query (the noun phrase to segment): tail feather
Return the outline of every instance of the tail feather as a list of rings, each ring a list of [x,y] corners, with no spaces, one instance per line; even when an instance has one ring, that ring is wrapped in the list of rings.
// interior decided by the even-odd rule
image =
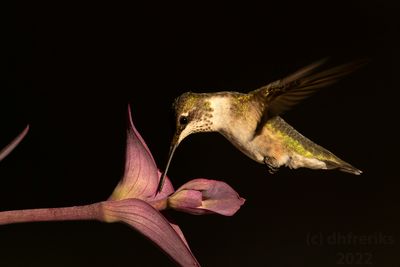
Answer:
[[[341,162],[337,162],[325,160],[326,161],[324,161],[327,167],[327,169],[337,169],[341,171],[356,175],[359,175],[363,172],[350,164],[341,160],[339,161]]]
[[[330,151],[315,143],[300,133],[285,121],[279,116],[273,118],[268,121],[267,126],[271,131],[271,129],[278,132],[285,137],[290,140],[286,145],[290,147],[291,150],[300,155],[304,156],[305,152],[311,155],[311,157],[316,159],[325,163],[327,169],[337,169],[341,171],[357,175],[361,175],[362,171],[354,167],[350,164],[342,160],[331,152]],[[304,157],[310,157],[309,155]]]

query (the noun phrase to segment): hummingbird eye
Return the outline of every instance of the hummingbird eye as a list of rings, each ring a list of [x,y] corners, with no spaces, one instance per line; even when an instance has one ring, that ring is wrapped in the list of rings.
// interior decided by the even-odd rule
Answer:
[[[188,117],[186,116],[181,116],[179,120],[179,123],[182,125],[186,125],[188,122]]]

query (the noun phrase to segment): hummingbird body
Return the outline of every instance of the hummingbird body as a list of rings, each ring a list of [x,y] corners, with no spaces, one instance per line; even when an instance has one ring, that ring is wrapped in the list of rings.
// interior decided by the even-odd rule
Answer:
[[[176,119],[176,131],[172,141],[168,162],[160,182],[160,189],[169,166],[173,153],[182,140],[191,134],[201,132],[218,132],[231,142],[238,149],[252,159],[269,167],[271,173],[276,172],[282,165],[294,169],[302,167],[314,169],[338,169],[342,171],[358,175],[362,172],[339,158],[329,151],[311,141],[298,132],[279,116],[289,110],[303,100],[321,88],[329,85],[363,65],[365,62],[357,62],[346,64],[320,72],[314,72],[325,61],[320,61],[306,67],[283,79],[271,83],[248,93],[230,92],[200,93],[187,92],[178,97],[173,105]]]
[[[268,165],[272,173],[283,165],[293,169],[304,167],[314,169],[329,169],[338,168],[341,170],[353,173],[358,173],[359,171],[347,163],[341,160],[332,153],[303,136],[287,123],[280,116],[276,116],[267,121],[258,135],[254,136],[258,123],[258,119],[261,115],[259,111],[259,105],[250,94],[243,94],[235,92],[228,92],[208,93],[198,94],[189,92],[181,96],[174,105],[180,105],[189,110],[194,110],[195,105],[200,106],[196,115],[198,122],[197,126],[187,128],[181,134],[181,140],[194,132],[219,132],[237,148],[246,155],[257,162]],[[184,103],[190,103],[187,107]]]

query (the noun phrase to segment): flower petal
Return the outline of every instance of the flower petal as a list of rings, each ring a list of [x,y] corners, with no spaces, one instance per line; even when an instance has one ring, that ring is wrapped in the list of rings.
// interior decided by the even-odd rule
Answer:
[[[200,191],[192,190],[180,190],[182,191],[177,192],[171,196],[168,200],[168,206],[176,210],[198,215],[210,213],[213,213],[208,211],[201,208],[202,206],[202,194]]]
[[[155,195],[158,183],[158,176],[156,164],[150,151],[132,122],[130,107],[128,104],[128,122],[125,167],[125,171],[122,179],[115,189],[110,199],[117,200],[128,198],[135,198],[144,199],[151,198]]]
[[[174,189],[172,184],[167,175],[165,178],[164,184],[161,191],[157,194],[156,195],[153,200],[159,200],[165,198],[166,198],[173,193],[174,193]],[[158,169],[158,181],[159,183],[162,174]]]
[[[189,249],[181,231],[176,231],[174,228],[163,215],[146,202],[138,199],[126,199],[118,201],[107,201],[103,202],[104,216],[106,222],[117,222],[117,221],[126,223],[137,230],[152,241],[181,266],[200,266],[196,259]]]
[[[227,216],[231,216],[235,214],[240,207],[240,206],[244,204],[245,200],[239,196],[237,192],[224,182],[214,180],[202,179],[194,179],[180,187],[169,199],[169,206],[175,209],[193,214],[200,214],[215,213]]]
[[[29,130],[29,125],[27,125],[25,129],[5,147],[0,151],[0,161],[4,159],[7,155],[11,153],[16,146],[22,141],[28,132]]]
[[[190,248],[185,237],[184,236],[182,231],[178,225],[170,222],[171,227],[172,227],[179,236],[184,243],[190,251]]]

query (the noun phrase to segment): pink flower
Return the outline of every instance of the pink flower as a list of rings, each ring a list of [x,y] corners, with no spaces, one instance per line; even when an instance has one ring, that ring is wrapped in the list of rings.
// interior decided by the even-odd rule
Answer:
[[[226,183],[219,181],[203,179],[194,179],[180,187],[173,195],[168,198],[169,206],[174,209],[197,215],[216,213],[227,216],[233,216],[245,200],[239,197],[239,195]]]
[[[170,208],[193,214],[208,214],[212,213],[230,216],[234,214],[245,201],[227,184],[219,181],[203,179],[197,179],[190,181],[182,186],[175,192],[170,181],[167,176],[161,192],[157,193],[157,188],[161,174],[158,169],[150,151],[142,138],[134,126],[131,117],[130,109],[128,107],[128,122],[125,170],[122,178],[107,201],[84,206],[48,209],[39,209],[16,211],[8,211],[0,212],[0,224],[37,221],[74,220],[99,220],[105,222],[123,222],[140,232],[158,246],[180,266],[199,266],[198,262],[192,253],[179,226],[171,223],[164,217],[160,211]]]

